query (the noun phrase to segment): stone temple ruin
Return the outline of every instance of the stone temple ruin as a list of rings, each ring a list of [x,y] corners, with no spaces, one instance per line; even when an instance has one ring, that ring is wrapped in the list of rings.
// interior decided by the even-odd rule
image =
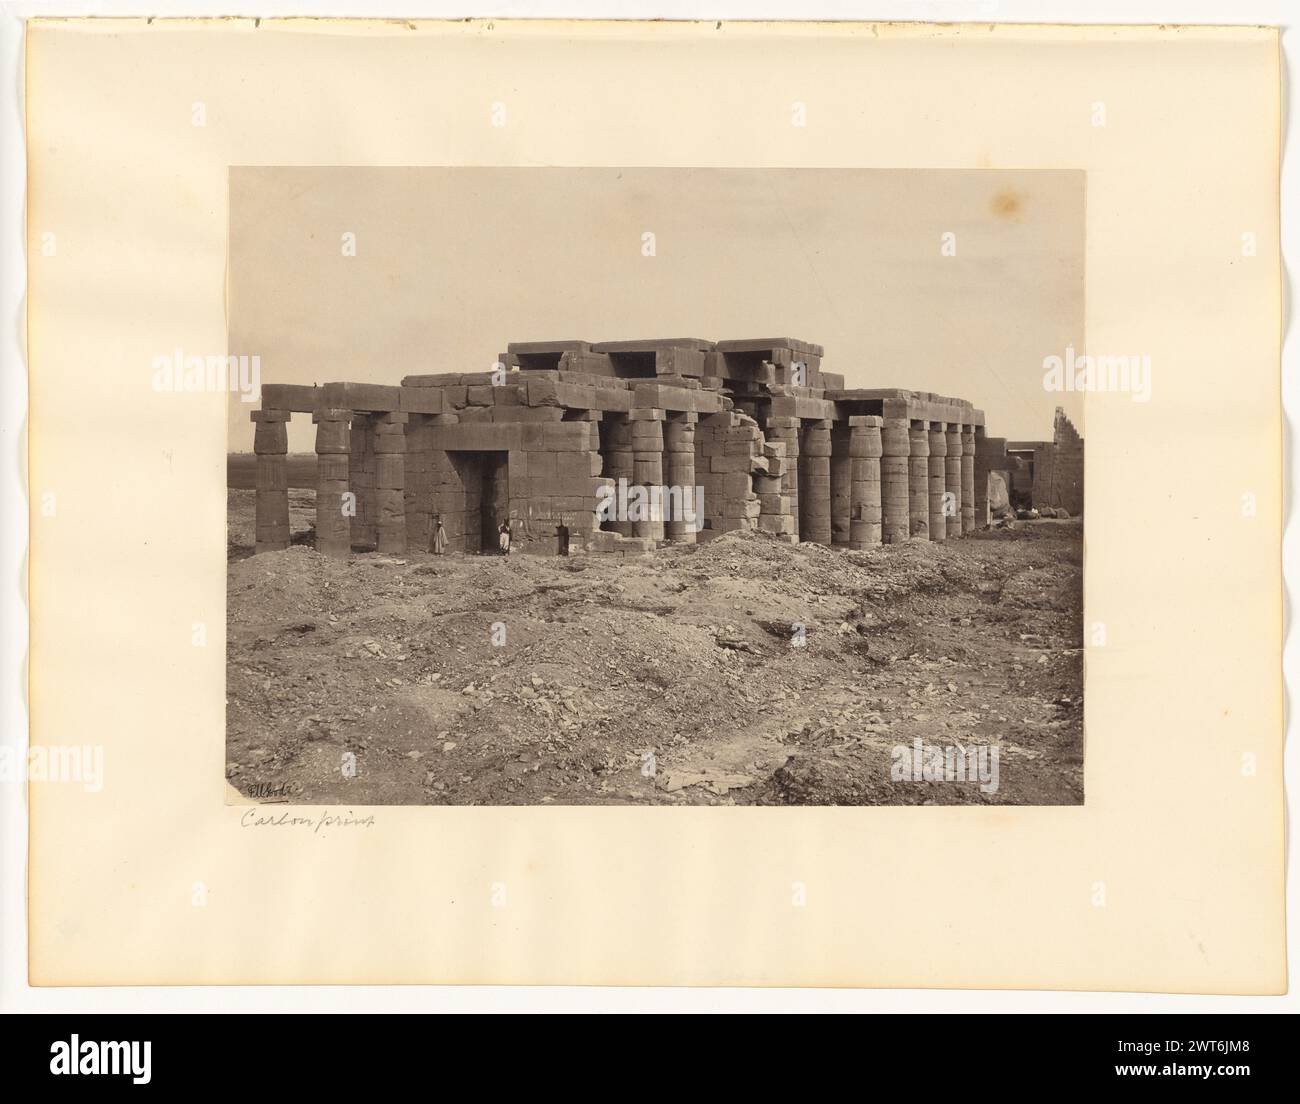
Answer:
[[[1054,421],[1053,441],[1008,441],[1006,447],[1012,506],[1063,509],[1073,517],[1083,511],[1084,446],[1082,438],[1068,417],[1058,407]]]
[[[1007,441],[985,434],[984,414],[968,401],[904,389],[847,389],[842,375],[821,370],[823,347],[788,337],[715,342],[698,339],[605,342],[565,341],[510,344],[494,372],[406,376],[398,386],[340,382],[319,386],[265,385],[255,421],[257,551],[288,547],[287,422],[293,412],[310,412],[317,427],[316,547],[323,553],[342,556],[357,548],[394,553],[430,549],[432,519],[440,516],[450,551],[475,552],[495,546],[498,524],[509,518],[514,549],[537,553],[648,554],[659,541],[692,542],[732,530],[757,529],[784,539],[860,549],[912,540],[943,541],[989,524],[989,472],[1008,469]],[[619,490],[666,488],[703,490],[686,511],[652,509],[647,516],[602,517],[595,504]],[[1081,508],[1082,441],[1078,445]]]

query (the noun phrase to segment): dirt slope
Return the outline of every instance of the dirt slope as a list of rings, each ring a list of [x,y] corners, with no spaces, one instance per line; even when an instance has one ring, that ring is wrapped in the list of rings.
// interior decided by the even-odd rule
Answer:
[[[784,545],[759,535],[729,535],[697,547],[664,549],[650,560],[355,555],[347,561],[326,559],[307,547],[246,557],[252,493],[233,491],[228,588],[228,778],[244,794],[314,803],[397,804],[657,803],[662,804],[1061,804],[1082,802],[1081,521],[1041,521],[939,545],[926,543],[859,552]],[[893,780],[893,749],[919,739],[938,746],[995,745],[999,751],[998,788],[986,793],[974,782]],[[345,777],[345,754],[355,757],[355,777]]]

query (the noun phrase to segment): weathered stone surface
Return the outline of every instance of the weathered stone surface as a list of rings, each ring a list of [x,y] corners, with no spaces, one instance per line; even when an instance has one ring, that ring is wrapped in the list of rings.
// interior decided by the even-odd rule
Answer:
[[[353,543],[393,551],[427,547],[435,517],[441,517],[455,551],[477,552],[487,525],[480,511],[495,502],[519,524],[518,548],[555,552],[555,526],[567,524],[574,552],[640,556],[662,539],[688,541],[738,529],[758,529],[784,540],[803,539],[859,549],[911,539],[943,540],[988,524],[991,473],[1008,468],[1006,441],[984,436],[984,413],[967,400],[912,389],[846,388],[843,374],[823,370],[823,348],[794,338],[755,338],[717,342],[693,337],[591,343],[579,340],[511,343],[495,370],[406,375],[397,386],[354,382],[262,386],[262,410],[254,411],[258,550],[287,546],[287,422],[291,411],[310,411],[316,424],[318,545],[331,554],[344,554]],[[1018,489],[1048,512],[1082,510],[1083,441],[1059,410],[1052,441],[1031,443],[1033,485]],[[593,510],[597,491],[620,483],[678,492],[700,486],[705,496],[698,529],[681,516],[602,521]],[[355,496],[356,517],[337,508]]]

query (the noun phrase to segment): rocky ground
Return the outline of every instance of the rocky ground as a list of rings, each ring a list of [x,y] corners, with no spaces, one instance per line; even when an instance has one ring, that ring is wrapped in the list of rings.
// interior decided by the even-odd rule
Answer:
[[[309,803],[386,804],[1077,804],[1083,801],[1082,523],[1079,519],[1020,522],[943,544],[922,543],[858,552],[782,544],[761,535],[728,535],[695,547],[666,548],[647,560],[358,554],[347,560],[326,559],[302,542],[283,552],[252,557],[253,492],[231,490],[228,595],[227,774],[245,796]],[[976,782],[899,779],[893,767],[917,739],[935,747],[998,748],[998,787],[989,793]],[[290,491],[295,541],[308,540],[313,493]]]

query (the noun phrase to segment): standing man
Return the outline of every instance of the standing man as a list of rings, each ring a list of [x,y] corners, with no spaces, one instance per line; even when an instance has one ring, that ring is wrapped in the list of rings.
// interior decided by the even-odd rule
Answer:
[[[499,526],[499,548],[502,555],[508,556],[510,552],[511,532],[508,519]]]
[[[439,514],[434,516],[431,534],[431,551],[438,556],[444,553],[447,541],[447,536]]]

